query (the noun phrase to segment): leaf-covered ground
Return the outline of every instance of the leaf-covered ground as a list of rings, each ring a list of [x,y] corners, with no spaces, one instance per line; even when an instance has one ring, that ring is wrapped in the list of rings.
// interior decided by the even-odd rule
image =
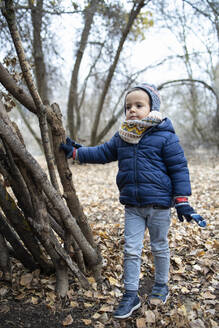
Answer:
[[[89,277],[92,289],[88,291],[82,290],[72,276],[71,283],[71,289],[63,309],[56,299],[54,291],[55,287],[55,281],[54,277],[41,276],[38,271],[31,273],[27,272],[18,261],[13,260],[13,280],[12,287],[0,281],[0,328],[22,327],[27,328],[93,327],[97,328],[108,327],[189,327],[193,328],[218,327],[219,321],[217,316],[219,312],[218,298],[219,294],[219,265],[218,260],[219,242],[219,160],[202,160],[200,165],[193,161],[189,163],[193,193],[190,199],[191,205],[206,218],[208,224],[205,229],[199,228],[197,224],[179,223],[175,211],[172,211],[172,222],[169,235],[171,254],[170,283],[170,298],[164,306],[150,307],[147,303],[147,296],[151,289],[153,282],[154,265],[150,250],[148,232],[145,236],[145,245],[142,256],[142,268],[140,290],[141,299],[143,304],[141,308],[134,313],[131,319],[121,321],[113,319],[112,312],[122,293],[123,255],[123,225],[124,219],[123,208],[118,201],[118,193],[115,181],[117,170],[117,162],[105,165],[73,165],[72,169],[76,190],[93,229],[97,241],[101,249],[104,261],[103,272],[104,281],[101,293],[99,292],[93,278]]]

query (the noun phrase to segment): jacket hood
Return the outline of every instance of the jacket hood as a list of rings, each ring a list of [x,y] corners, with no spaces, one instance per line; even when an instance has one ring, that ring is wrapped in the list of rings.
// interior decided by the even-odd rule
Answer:
[[[174,128],[170,119],[166,118],[156,127],[159,130],[173,132],[171,133],[175,133],[175,132]]]

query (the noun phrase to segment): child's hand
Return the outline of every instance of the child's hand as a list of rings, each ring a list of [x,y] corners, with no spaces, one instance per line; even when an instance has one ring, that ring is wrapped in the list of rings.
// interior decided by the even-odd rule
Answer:
[[[73,140],[68,137],[66,139],[66,145],[65,143],[61,143],[60,145],[60,149],[64,151],[67,158],[71,158],[75,159],[76,157],[76,152],[78,148],[82,147],[83,146],[77,143]]]
[[[76,148],[71,145],[63,143],[60,144],[60,149],[64,151],[67,158],[70,159],[68,158],[73,158],[73,153],[75,148],[76,151]]]
[[[66,139],[66,143],[67,145],[71,145],[76,148],[78,149],[78,148],[82,147],[82,145],[77,143],[73,140],[68,137]]]
[[[189,223],[191,220],[195,220],[198,224],[199,226],[204,227],[206,226],[206,221],[198,214],[195,211],[189,204],[188,199],[187,197],[177,197],[175,200],[175,206],[179,220],[182,222],[184,221],[184,217]]]

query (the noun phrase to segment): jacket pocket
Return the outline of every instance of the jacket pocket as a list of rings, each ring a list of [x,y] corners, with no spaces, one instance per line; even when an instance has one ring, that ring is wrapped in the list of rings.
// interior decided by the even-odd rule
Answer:
[[[160,176],[160,180],[162,183],[162,184],[169,193],[173,192],[172,191],[172,185],[171,180],[169,176],[165,174],[159,174]]]

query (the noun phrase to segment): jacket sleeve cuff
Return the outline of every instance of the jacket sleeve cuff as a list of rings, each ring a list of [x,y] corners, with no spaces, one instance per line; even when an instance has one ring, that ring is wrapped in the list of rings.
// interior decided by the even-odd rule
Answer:
[[[77,150],[74,146],[73,152],[73,156],[72,154],[73,160],[77,160]]]
[[[176,196],[175,199],[175,205],[179,204],[188,203],[188,197],[186,196]]]

